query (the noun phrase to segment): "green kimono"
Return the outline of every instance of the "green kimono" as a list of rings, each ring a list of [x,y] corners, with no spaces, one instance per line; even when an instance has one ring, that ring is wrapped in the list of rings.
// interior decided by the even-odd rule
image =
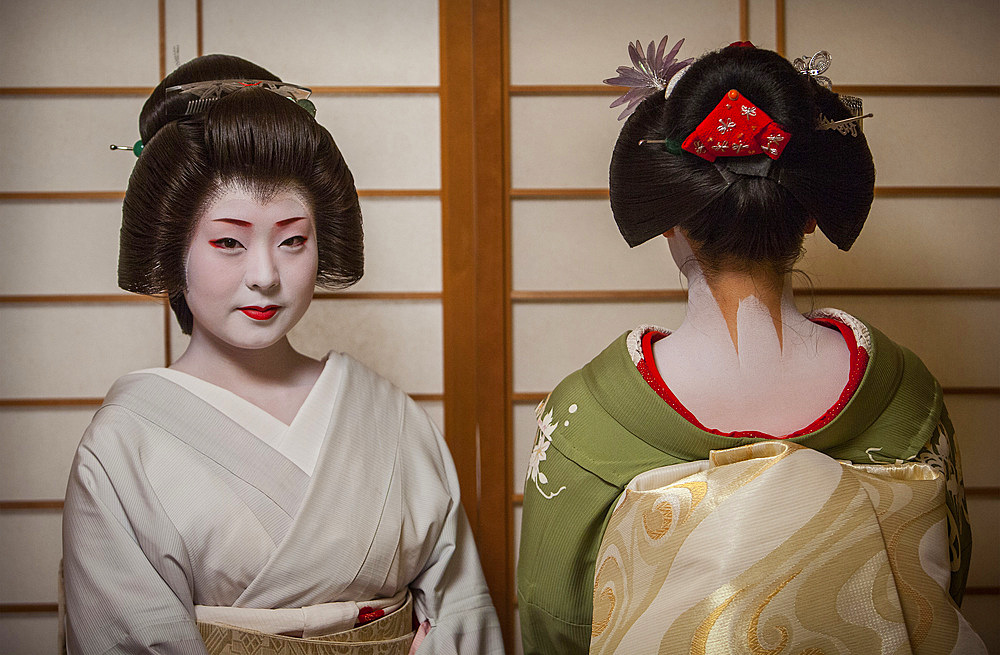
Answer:
[[[636,366],[642,358],[641,329],[623,334],[589,364],[565,378],[537,410],[538,431],[526,478],[517,580],[520,622],[525,653],[586,653],[590,645],[596,557],[611,511],[624,488],[638,473],[662,466],[707,459],[709,452],[768,440],[718,435],[702,430],[680,415],[645,381]],[[951,596],[960,603],[968,572],[971,537],[953,428],[943,404],[941,387],[916,355],[848,314],[834,310],[820,310],[813,317],[832,319],[850,327],[869,360],[856,390],[844,407],[828,423],[809,433],[787,439],[839,459],[865,464],[922,461],[941,471],[947,479],[948,532],[951,545]]]

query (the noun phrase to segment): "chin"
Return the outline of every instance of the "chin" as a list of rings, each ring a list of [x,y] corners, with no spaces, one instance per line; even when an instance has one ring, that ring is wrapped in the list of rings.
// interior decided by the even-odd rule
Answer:
[[[216,333],[215,338],[233,348],[243,350],[260,350],[268,348],[281,341],[287,334],[291,327],[280,325],[267,325],[265,326],[248,326],[244,329],[235,330],[220,334]]]

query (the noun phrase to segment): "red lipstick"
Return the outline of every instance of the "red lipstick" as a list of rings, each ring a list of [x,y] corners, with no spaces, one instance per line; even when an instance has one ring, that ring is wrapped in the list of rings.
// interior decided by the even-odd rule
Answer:
[[[240,307],[239,310],[252,319],[262,321],[272,318],[277,312],[280,307],[276,305],[269,305],[271,306],[264,307],[252,306]]]

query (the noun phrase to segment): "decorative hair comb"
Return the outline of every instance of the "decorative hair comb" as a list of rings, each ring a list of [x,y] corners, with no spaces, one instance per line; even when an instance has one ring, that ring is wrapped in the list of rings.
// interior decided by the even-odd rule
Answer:
[[[315,118],[316,106],[308,99],[312,92],[309,88],[293,84],[267,80],[235,79],[196,82],[168,87],[164,90],[168,97],[184,94],[194,96],[180,115],[190,115],[204,112],[221,97],[246,88],[263,88],[293,101]],[[140,140],[131,146],[111,145],[110,150],[131,151],[138,158],[145,144]]]
[[[308,99],[311,94],[311,89],[292,84],[266,80],[233,79],[196,82],[168,87],[165,91],[168,97],[183,94],[195,96],[188,103],[183,115],[189,115],[199,113],[208,109],[210,105],[221,97],[243,89],[255,87],[265,89],[294,101],[315,116],[315,106]]]
[[[628,91],[609,105],[613,108],[627,103],[625,110],[617,117],[620,121],[631,115],[640,102],[657,91],[667,92],[672,79],[681,71],[693,62],[693,58],[677,62],[676,57],[685,39],[680,39],[668,53],[664,54],[668,38],[664,36],[654,51],[654,41],[650,42],[644,54],[640,41],[629,43],[628,51],[634,67],[621,66],[616,69],[619,76],[603,80],[605,84],[630,87]]]

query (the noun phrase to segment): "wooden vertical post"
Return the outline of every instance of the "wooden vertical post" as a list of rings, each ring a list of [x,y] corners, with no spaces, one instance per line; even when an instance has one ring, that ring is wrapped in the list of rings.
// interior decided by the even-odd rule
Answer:
[[[508,239],[505,130],[507,110],[505,34],[506,13],[504,0],[440,0],[440,84],[442,159],[443,320],[444,346],[445,434],[459,473],[464,505],[477,540],[482,563],[509,649],[513,639],[513,611],[509,455],[509,324]]]

